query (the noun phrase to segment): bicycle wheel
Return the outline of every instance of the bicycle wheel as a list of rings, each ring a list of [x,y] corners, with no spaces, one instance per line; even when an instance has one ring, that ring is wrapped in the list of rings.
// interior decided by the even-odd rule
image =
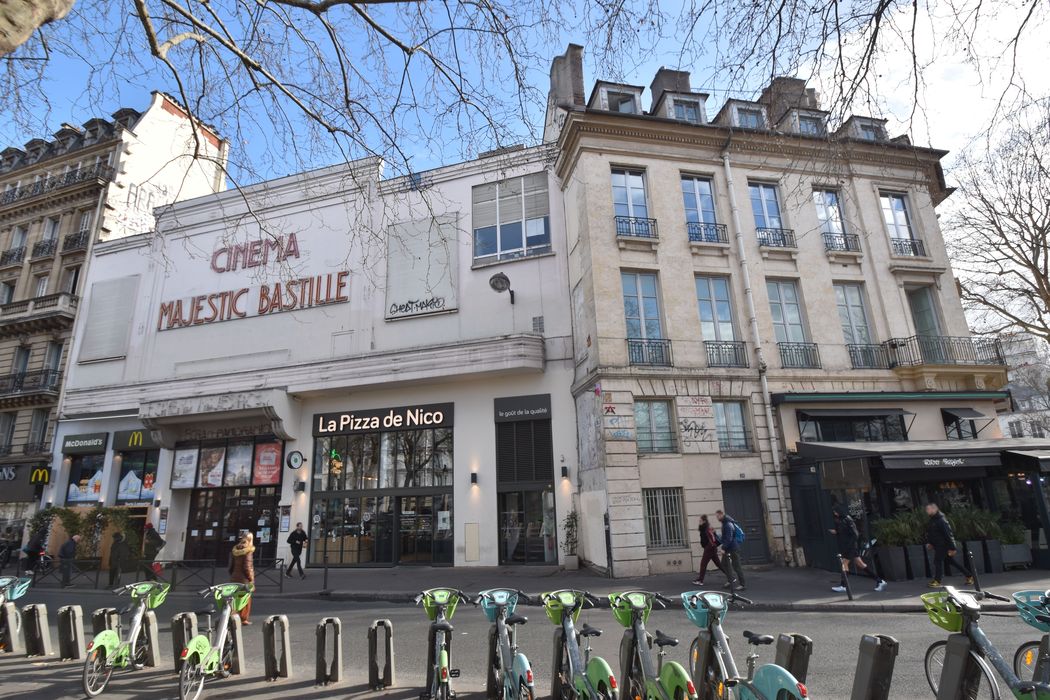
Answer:
[[[518,692],[516,700],[534,700],[534,691],[524,682],[520,682]]]
[[[202,692],[205,679],[199,658],[195,656],[191,659],[187,659],[184,663],[180,672],[179,687],[179,696],[180,700],[197,700],[200,696]]]
[[[598,700],[612,700],[614,696],[607,686],[604,682],[598,684],[598,686],[596,690],[598,695]]]
[[[567,648],[563,644],[561,652],[560,670],[558,680],[560,700],[573,700],[576,695],[573,679],[569,672],[569,660]]]
[[[977,654],[971,651],[971,655],[981,670],[981,675],[977,688],[968,696],[959,700],[1001,700],[998,685],[986,662]],[[939,641],[932,644],[926,652],[924,666],[927,680],[935,696],[938,691],[940,678],[943,667],[947,645],[947,641]]]
[[[638,676],[633,673],[628,678],[626,683],[627,693],[626,700],[646,700],[646,689],[644,681],[640,680]]]
[[[1014,656],[1013,667],[1016,674],[1023,681],[1031,681],[1034,677],[1036,666],[1039,656],[1040,641],[1031,641],[1023,644],[1018,648]]]
[[[7,648],[8,644],[7,639],[7,634],[6,623],[0,623],[0,652],[7,652]]]
[[[130,657],[132,660],[132,665],[135,670],[142,670],[145,666],[150,656],[150,643],[144,629],[140,629],[134,641],[133,639]]]
[[[96,697],[104,691],[112,675],[113,667],[108,665],[104,648],[92,649],[85,660],[82,677],[83,690],[88,697]]]
[[[220,659],[220,674],[222,678],[226,678],[230,676],[232,672],[234,660],[234,642],[232,638],[232,628],[227,634],[223,644],[222,653]]]

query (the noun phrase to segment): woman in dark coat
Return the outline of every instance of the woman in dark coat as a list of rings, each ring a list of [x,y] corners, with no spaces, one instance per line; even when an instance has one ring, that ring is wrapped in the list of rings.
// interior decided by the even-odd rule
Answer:
[[[115,532],[113,535],[113,542],[110,549],[109,558],[109,588],[114,588],[120,585],[122,571],[128,568],[132,558],[132,553],[125,536],[122,532]]]
[[[232,551],[229,572],[232,581],[237,583],[254,584],[254,575],[253,554],[255,550],[253,543],[253,535],[249,532],[243,534],[237,544]],[[243,626],[252,624],[249,619],[251,607],[251,598],[240,612]]]
[[[713,561],[715,565],[719,570],[724,572],[718,553],[718,548],[720,543],[715,531],[710,525],[707,514],[700,516],[699,534],[703,553],[698,575],[692,583],[695,585],[704,585],[704,580],[709,562]]]

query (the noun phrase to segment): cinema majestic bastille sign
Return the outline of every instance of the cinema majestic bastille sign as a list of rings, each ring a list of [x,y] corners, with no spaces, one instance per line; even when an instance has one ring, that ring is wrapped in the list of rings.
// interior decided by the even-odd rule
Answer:
[[[344,270],[315,276],[275,281],[253,287],[236,288],[161,302],[156,329],[162,331],[348,302],[349,271]],[[269,265],[271,262],[280,263],[300,257],[299,244],[295,233],[284,236],[271,237],[245,243],[220,247],[211,255],[210,268],[217,274]]]

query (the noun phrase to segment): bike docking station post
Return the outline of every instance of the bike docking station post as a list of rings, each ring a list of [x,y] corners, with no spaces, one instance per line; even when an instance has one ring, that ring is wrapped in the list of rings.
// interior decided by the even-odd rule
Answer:
[[[70,660],[81,661],[86,657],[86,646],[84,632],[82,607],[78,605],[61,606],[57,612],[59,660]]]
[[[25,637],[26,656],[53,656],[53,651],[46,604],[32,604],[24,607],[22,611],[22,625]]]
[[[183,661],[181,654],[182,650],[186,647],[188,642],[198,634],[197,615],[192,612],[183,612],[175,615],[171,620],[172,650],[174,657],[174,672],[177,674],[181,672]]]
[[[160,665],[161,661],[159,638],[159,630],[155,612],[152,610],[148,610],[143,614],[142,625],[142,633],[147,639],[149,643],[147,656],[144,663],[145,667],[155,668]]]
[[[315,681],[317,685],[326,685],[343,681],[343,660],[341,630],[341,620],[336,617],[328,617],[322,619],[318,624],[316,630],[316,656]],[[331,662],[328,661],[329,655],[329,645],[331,649]]]
[[[242,625],[242,621],[239,615],[234,614],[230,616],[228,634],[233,643],[233,657],[230,671],[231,675],[241,675],[245,673],[243,644]]]
[[[805,635],[794,633],[783,633],[778,636],[776,645],[775,664],[785,669],[801,683],[805,683],[808,671],[808,667],[813,648],[813,640]]]
[[[117,608],[97,608],[92,614],[91,618],[93,633],[96,636],[102,632],[108,630],[116,630],[120,622],[120,616]]]
[[[266,618],[263,625],[264,663],[264,674],[267,681],[275,681],[279,678],[292,678],[292,671],[290,631],[287,615],[273,615]],[[280,639],[280,651],[278,651],[278,639]]]
[[[368,630],[368,645],[369,687],[374,691],[382,690],[395,684],[395,665],[393,643],[393,632],[392,621],[385,619],[380,619],[373,622]],[[384,666],[381,674],[378,663],[379,633],[380,628],[385,630],[384,653]]]
[[[956,633],[950,635],[947,641],[944,660],[936,700],[955,700],[959,698],[976,697],[982,676],[981,667],[974,661],[971,653],[973,645],[969,637],[964,634]]]
[[[0,650],[7,654],[25,655],[25,645],[20,611],[14,603],[9,602],[0,607],[0,621],[4,621],[3,631],[0,635]]]
[[[861,638],[859,655],[850,700],[888,700],[895,662],[899,649],[899,642],[892,637],[884,635],[865,635]]]

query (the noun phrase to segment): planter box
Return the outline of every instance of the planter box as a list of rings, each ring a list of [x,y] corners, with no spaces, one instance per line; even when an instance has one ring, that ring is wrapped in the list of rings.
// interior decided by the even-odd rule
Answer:
[[[925,579],[930,578],[929,568],[926,550],[924,545],[906,545],[905,549],[909,575],[909,579]]]
[[[985,572],[985,561],[983,543],[979,540],[965,541],[966,547],[972,555],[972,565],[977,574],[980,575]],[[957,554],[960,558],[965,556],[961,549]],[[961,563],[966,560],[960,559]]]
[[[1028,568],[1032,563],[1031,548],[1026,544],[1001,544],[1001,555],[1004,568],[1013,568],[1017,567]]]
[[[564,555],[564,569],[573,571],[578,570],[579,566],[579,559],[578,555]]]
[[[1003,573],[1003,567],[1002,546],[999,540],[993,539],[989,539],[984,542],[985,552],[985,572],[992,574]]]
[[[879,574],[885,579],[891,581],[902,581],[907,579],[906,556],[904,547],[900,546],[884,546],[879,546],[878,553],[878,566]]]

